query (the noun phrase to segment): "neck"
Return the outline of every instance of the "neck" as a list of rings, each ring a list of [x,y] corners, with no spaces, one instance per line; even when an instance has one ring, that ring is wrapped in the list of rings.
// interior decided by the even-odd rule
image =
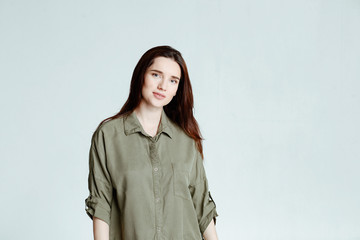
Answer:
[[[140,103],[140,104],[134,111],[140,122],[143,126],[158,126],[160,122],[161,114],[163,110],[163,108],[150,108],[144,104],[142,103]]]

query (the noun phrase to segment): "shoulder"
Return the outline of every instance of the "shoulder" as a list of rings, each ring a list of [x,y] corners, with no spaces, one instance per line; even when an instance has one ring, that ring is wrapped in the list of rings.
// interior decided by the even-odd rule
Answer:
[[[172,133],[172,137],[177,141],[185,142],[194,144],[195,142],[195,140],[186,133],[179,125],[172,121],[169,121],[169,125],[171,129]]]
[[[124,135],[124,122],[123,120],[124,116],[121,116],[114,119],[109,120],[105,122],[104,122],[99,126],[95,130],[92,137],[92,140],[99,140],[101,137],[104,141],[106,138],[110,138],[114,136],[115,135]]]

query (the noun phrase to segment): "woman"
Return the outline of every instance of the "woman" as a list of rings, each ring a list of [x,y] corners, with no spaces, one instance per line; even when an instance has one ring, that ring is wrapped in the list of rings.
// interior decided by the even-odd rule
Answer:
[[[92,136],[89,158],[89,174],[88,183],[90,194],[85,200],[87,213],[93,221],[94,240],[110,239],[141,240],[159,239],[170,240],[190,239],[199,240],[203,237],[207,240],[217,239],[215,227],[217,213],[215,204],[210,194],[203,164],[202,139],[198,125],[193,115],[193,95],[186,65],[180,52],[168,46],[158,46],[147,51],[140,59],[134,70],[131,82],[129,97],[119,113],[102,121]]]

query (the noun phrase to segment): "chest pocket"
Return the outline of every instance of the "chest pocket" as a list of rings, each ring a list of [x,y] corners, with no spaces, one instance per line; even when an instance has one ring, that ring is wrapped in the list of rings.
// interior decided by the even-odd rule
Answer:
[[[173,174],[173,180],[174,194],[176,197],[180,197],[187,200],[192,200],[189,189],[189,172],[184,169],[182,169],[172,164]]]

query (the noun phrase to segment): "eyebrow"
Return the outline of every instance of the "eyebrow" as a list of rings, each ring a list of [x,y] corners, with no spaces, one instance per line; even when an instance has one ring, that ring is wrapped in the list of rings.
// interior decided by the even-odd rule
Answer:
[[[151,69],[150,71],[151,71],[157,72],[162,74],[164,73],[160,71],[155,69]],[[180,81],[180,78],[176,76],[172,76],[170,77],[175,78]]]

